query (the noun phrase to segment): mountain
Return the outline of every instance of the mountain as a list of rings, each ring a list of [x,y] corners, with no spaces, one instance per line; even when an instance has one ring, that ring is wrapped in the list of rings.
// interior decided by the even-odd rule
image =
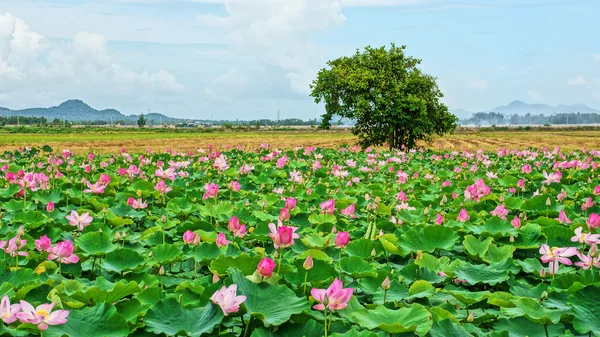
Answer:
[[[507,115],[525,115],[529,113],[535,115],[539,114],[548,115],[564,113],[600,113],[600,110],[595,109],[582,104],[578,104],[568,105],[562,104],[555,106],[544,104],[530,104],[517,100],[508,104],[491,109],[482,111],[480,112],[495,112]],[[461,119],[470,118],[473,113],[462,109],[455,109],[451,111]]]
[[[19,110],[13,110],[6,108],[0,107],[0,116],[6,116],[44,117],[50,122],[57,118],[63,120],[78,122],[87,121],[103,121],[116,123],[120,121],[133,122],[137,121],[140,115],[123,115],[120,111],[113,109],[97,110],[91,107],[81,100],[73,99],[64,102],[57,106],[46,108],[31,108]],[[166,116],[159,113],[144,114],[144,116],[149,124],[162,122],[163,123],[180,122],[184,120]]]

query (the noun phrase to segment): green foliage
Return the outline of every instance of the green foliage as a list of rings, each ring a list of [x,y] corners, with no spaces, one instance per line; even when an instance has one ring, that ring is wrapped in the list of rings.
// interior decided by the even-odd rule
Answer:
[[[353,56],[340,58],[328,62],[329,68],[321,70],[311,86],[311,94],[316,103],[325,102],[326,113],[322,117],[322,128],[330,128],[332,117],[337,116],[355,121],[353,133],[358,135],[362,146],[381,145],[387,142],[390,148],[399,148],[403,146],[414,148],[418,140],[429,140],[434,135],[442,135],[455,130],[457,119],[440,100],[443,96],[436,83],[435,78],[424,73],[417,67],[421,61],[405,54],[405,46],[396,47],[393,43],[389,49],[366,47],[363,52],[358,51]]]

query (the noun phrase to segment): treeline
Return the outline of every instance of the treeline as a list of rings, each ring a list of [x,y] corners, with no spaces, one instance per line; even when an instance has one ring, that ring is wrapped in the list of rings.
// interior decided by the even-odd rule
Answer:
[[[543,114],[530,114],[520,115],[516,114],[510,115],[505,115],[495,112],[480,112],[473,114],[471,118],[461,120],[459,124],[466,125],[526,125],[533,124],[537,125],[552,124],[556,125],[579,124],[600,124],[600,114],[594,113],[561,113],[548,116]]]
[[[213,125],[234,126],[315,126],[319,124],[318,120],[316,118],[307,120],[307,121],[295,118],[287,118],[289,119],[274,120],[268,119],[246,120],[236,120],[234,121],[230,120],[208,121],[201,121],[207,123],[212,123]]]

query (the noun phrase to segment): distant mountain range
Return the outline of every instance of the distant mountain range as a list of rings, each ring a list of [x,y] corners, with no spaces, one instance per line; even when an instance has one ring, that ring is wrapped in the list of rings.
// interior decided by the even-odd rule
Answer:
[[[45,117],[50,123],[55,119],[65,120],[74,122],[91,121],[101,121],[117,123],[123,121],[131,123],[138,120],[139,115],[123,115],[120,111],[113,109],[97,110],[91,107],[81,100],[73,99],[75,100],[68,100],[57,106],[46,108],[31,108],[19,110],[13,110],[6,108],[0,107],[0,116],[8,117],[13,116],[40,117]],[[178,122],[182,122],[184,120],[171,117],[158,113],[150,113],[144,115],[149,125],[150,124]]]
[[[566,113],[600,113],[600,110],[595,109],[582,104],[565,105],[561,104],[557,106],[553,106],[545,104],[529,104],[518,100],[512,102],[507,105],[499,106],[490,110],[478,111],[468,111],[460,109],[451,109],[451,112],[461,119],[470,118],[474,112],[495,112],[507,115],[524,115],[530,113],[534,115],[540,114],[547,115]]]

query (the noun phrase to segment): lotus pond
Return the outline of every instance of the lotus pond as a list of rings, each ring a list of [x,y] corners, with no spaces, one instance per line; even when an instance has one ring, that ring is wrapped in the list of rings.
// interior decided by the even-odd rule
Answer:
[[[464,152],[415,151],[379,152],[352,147],[335,149],[305,148],[282,151],[266,144],[249,153],[233,148],[221,153],[209,147],[192,153],[160,152],[106,154],[55,152],[48,147],[5,152],[1,160],[0,279],[0,336],[72,336],[77,337],[166,336],[329,336],[333,337],[420,336],[600,336],[600,267],[597,244],[600,240],[600,185],[598,167],[600,152],[543,149]]]

